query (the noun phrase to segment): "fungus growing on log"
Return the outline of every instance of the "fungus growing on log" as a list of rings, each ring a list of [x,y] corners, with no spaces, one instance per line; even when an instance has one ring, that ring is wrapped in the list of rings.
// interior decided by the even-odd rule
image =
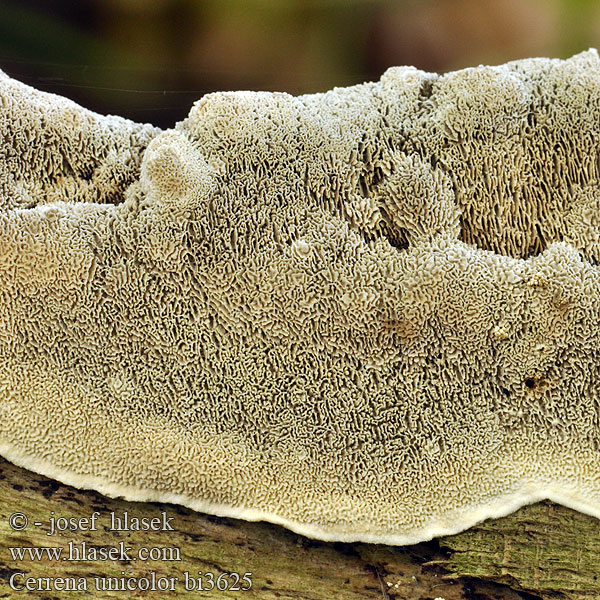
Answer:
[[[5,76],[0,79],[2,152],[0,163],[0,453],[12,462],[67,483],[130,499],[176,502],[207,513],[271,521],[317,539],[407,544],[462,530],[485,518],[504,514],[545,497],[600,518],[600,289],[599,258],[600,59],[592,49],[567,60],[531,59],[494,67],[481,66],[439,76],[404,67],[389,69],[379,81],[296,98],[284,93],[212,93],[195,103],[187,119],[168,131],[91,113],[64,99],[36,91]]]

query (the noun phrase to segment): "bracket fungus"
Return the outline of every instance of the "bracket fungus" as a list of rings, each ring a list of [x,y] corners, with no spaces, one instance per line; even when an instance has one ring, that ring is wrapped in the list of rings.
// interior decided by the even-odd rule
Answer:
[[[494,67],[480,66],[440,76],[405,67],[389,69],[379,81],[296,98],[284,93],[211,93],[195,103],[187,118],[168,131],[100,115],[2,76],[0,82],[0,453],[12,462],[67,483],[130,499],[175,502],[203,512],[277,523],[317,539],[407,544],[462,530],[485,518],[504,514],[545,497],[600,518],[600,140],[600,59],[593,49],[566,60],[528,59]]]

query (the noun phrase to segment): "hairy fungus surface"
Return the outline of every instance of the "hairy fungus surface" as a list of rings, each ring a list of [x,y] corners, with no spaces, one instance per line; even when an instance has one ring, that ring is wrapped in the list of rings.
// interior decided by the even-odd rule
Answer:
[[[18,464],[78,486],[132,499],[173,501],[213,514],[268,520],[320,539],[407,544],[463,529],[484,518],[503,514],[545,497],[600,517],[600,228],[600,60],[593,50],[567,60],[531,59],[494,67],[481,66],[439,76],[404,67],[388,69],[380,81],[308,96],[244,92],[208,94],[194,105],[187,119],[165,132],[114,117],[101,117],[60,98],[35,91],[4,76],[0,80],[0,453]]]

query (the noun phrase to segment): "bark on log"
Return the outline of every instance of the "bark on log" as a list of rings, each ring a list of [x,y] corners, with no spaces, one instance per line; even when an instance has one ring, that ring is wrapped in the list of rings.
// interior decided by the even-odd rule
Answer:
[[[273,525],[206,516],[178,506],[149,503],[133,503],[107,498],[93,492],[79,490],[16,467],[0,458],[0,598],[200,598],[294,599],[313,600],[405,600],[514,600],[525,598],[591,600],[599,597],[600,521],[548,502],[526,507],[507,517],[483,523],[461,534],[408,547],[361,544],[320,543]],[[60,547],[66,559],[70,541],[80,552],[84,541],[88,548],[128,547],[132,556],[142,548],[179,548],[182,560],[92,560],[86,561],[13,559],[11,547]],[[198,571],[203,572],[203,587],[210,587],[209,574],[252,572],[252,588],[247,591],[223,590],[185,591],[185,572],[198,580]],[[157,578],[177,578],[172,591],[97,590],[96,578],[135,578],[136,586],[153,572]],[[158,517],[165,512],[174,531],[108,531],[111,511],[121,517],[126,510],[130,517]],[[8,584],[13,573],[24,573],[13,578],[13,587],[25,584],[25,578],[54,578],[54,588],[59,577],[84,578],[88,592],[51,590],[16,591]],[[95,531],[78,530],[50,533],[50,518],[89,519],[95,511],[99,512]],[[11,529],[8,517],[16,512],[26,514],[29,524],[22,532]],[[220,580],[231,585],[232,577]],[[38,587],[48,585],[43,579]]]

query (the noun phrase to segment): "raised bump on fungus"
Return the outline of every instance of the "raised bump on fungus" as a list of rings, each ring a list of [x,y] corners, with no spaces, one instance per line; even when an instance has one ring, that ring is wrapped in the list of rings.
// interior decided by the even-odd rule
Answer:
[[[531,59],[494,67],[481,66],[439,76],[404,67],[389,69],[379,81],[296,98],[284,93],[212,93],[197,101],[184,121],[167,131],[92,113],[65,99],[36,91],[5,76],[0,79],[2,150],[0,165],[0,454],[17,464],[75,486],[129,499],[176,502],[207,513],[271,521],[317,539],[407,544],[458,531],[545,497],[600,518],[600,276],[596,264],[600,257],[600,59],[592,49],[566,60]]]

